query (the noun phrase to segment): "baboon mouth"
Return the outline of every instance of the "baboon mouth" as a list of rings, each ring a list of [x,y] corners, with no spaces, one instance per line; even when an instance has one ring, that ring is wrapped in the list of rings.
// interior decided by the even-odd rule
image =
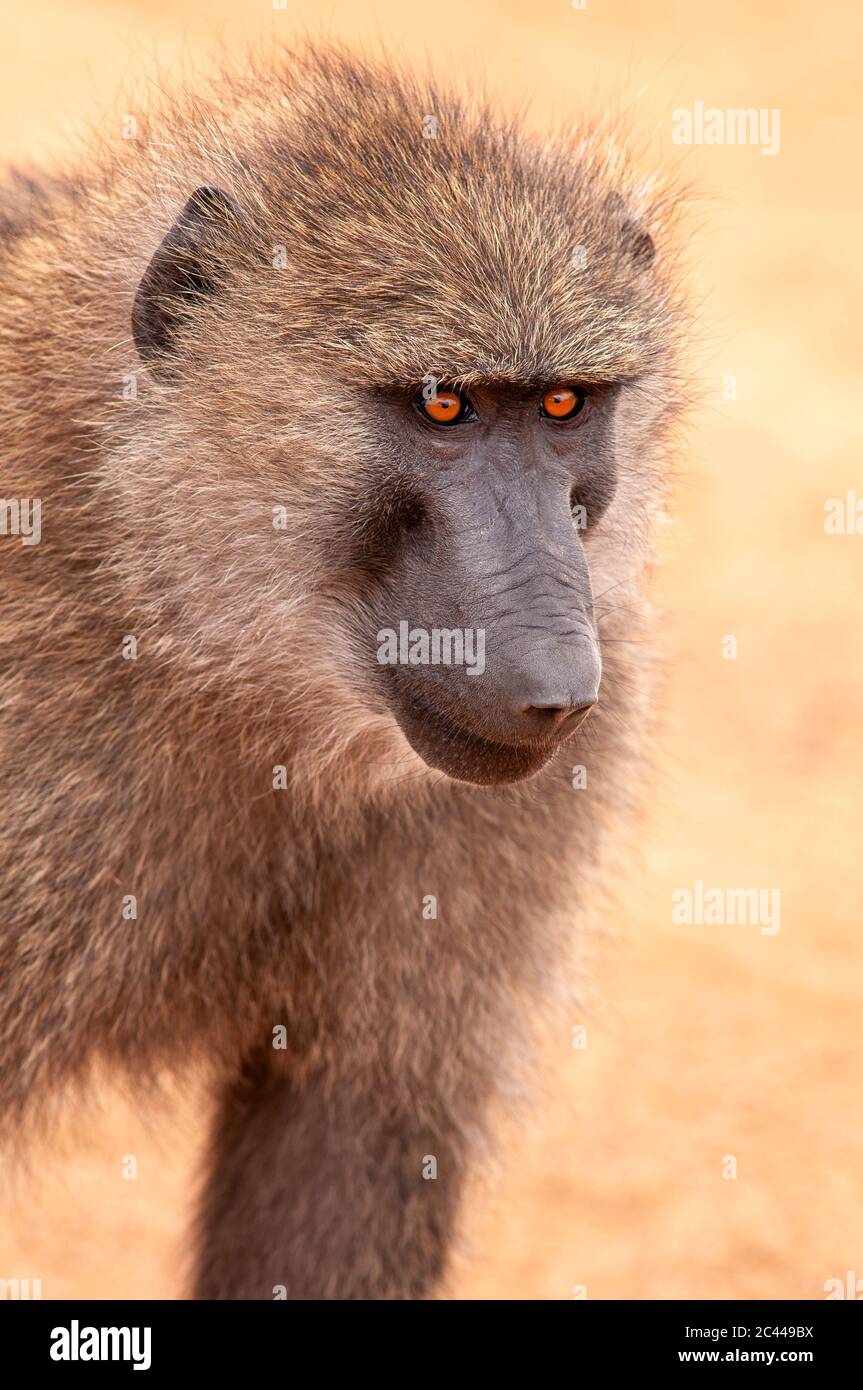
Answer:
[[[410,696],[393,711],[396,721],[415,752],[432,768],[443,772],[454,780],[477,785],[502,785],[523,780],[539,772],[549,761],[563,740],[557,738],[514,744],[508,744],[471,733],[412,691]]]

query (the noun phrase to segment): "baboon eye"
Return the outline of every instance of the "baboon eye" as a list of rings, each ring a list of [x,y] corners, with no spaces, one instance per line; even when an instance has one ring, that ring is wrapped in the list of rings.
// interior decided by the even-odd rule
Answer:
[[[579,413],[584,406],[585,398],[582,392],[569,388],[559,387],[545,393],[542,399],[542,412],[544,416],[557,420],[563,420],[571,418]]]
[[[467,398],[454,391],[437,391],[433,396],[427,399],[422,394],[415,403],[423,416],[435,424],[447,426],[476,417]]]

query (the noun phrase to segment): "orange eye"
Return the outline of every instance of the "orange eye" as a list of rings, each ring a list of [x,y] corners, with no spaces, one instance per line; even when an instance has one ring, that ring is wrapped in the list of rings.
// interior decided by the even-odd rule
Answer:
[[[546,392],[542,399],[542,408],[544,415],[557,420],[570,418],[579,413],[584,404],[584,397],[582,393],[569,388],[560,387]]]
[[[438,424],[449,424],[454,423],[462,417],[466,403],[460,395],[451,391],[438,391],[430,400],[422,399],[421,406],[424,414],[431,420]]]
[[[414,404],[416,409],[428,420],[438,426],[447,426],[469,421],[475,421],[477,417],[469,399],[455,390],[438,390],[430,396],[426,387],[415,399]]]

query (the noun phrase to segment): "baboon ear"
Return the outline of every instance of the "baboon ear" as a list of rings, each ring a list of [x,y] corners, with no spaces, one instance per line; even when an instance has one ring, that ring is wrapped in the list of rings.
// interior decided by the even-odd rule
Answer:
[[[640,268],[647,268],[653,261],[656,253],[654,241],[648,232],[635,221],[629,214],[624,201],[619,193],[611,193],[607,200],[607,205],[619,227],[619,232],[624,248],[635,265]]]
[[[142,361],[155,366],[170,353],[177,328],[192,302],[201,297],[215,292],[216,286],[210,267],[213,250],[220,236],[240,214],[239,206],[230,194],[214,186],[202,186],[195,191],[158,247],[141,280],[135,298],[132,314],[132,328],[135,344]]]

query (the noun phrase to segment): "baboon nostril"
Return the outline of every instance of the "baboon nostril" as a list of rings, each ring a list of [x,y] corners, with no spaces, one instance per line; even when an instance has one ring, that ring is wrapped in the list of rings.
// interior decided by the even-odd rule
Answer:
[[[570,721],[574,729],[583,723],[595,701],[591,701],[579,705],[567,704],[534,704],[527,706],[525,712],[539,715],[550,725],[556,728],[566,721]]]
[[[532,704],[525,707],[525,713],[535,713],[545,717],[548,722],[557,722],[569,712],[568,707],[559,705],[545,704]]]

